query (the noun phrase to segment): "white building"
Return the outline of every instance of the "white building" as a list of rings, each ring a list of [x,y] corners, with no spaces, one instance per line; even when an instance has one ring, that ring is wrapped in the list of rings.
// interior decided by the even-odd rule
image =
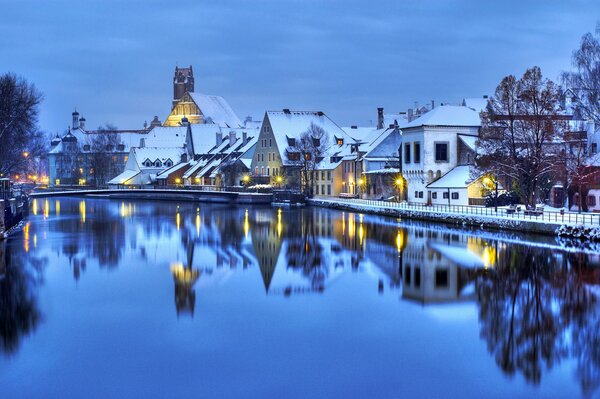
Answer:
[[[471,107],[446,105],[437,107],[402,127],[402,173],[407,185],[407,198],[409,202],[425,203],[468,204],[467,188],[471,182],[469,165],[473,164],[475,156],[475,146],[481,124],[479,112]],[[440,183],[428,186],[438,180]],[[444,198],[446,192],[449,198]],[[447,178],[442,178],[449,174]]]

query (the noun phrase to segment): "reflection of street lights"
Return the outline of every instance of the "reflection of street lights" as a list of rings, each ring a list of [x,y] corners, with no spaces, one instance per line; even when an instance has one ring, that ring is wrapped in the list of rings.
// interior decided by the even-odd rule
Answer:
[[[360,177],[357,181],[357,184],[360,190],[360,194],[364,194],[364,190],[366,182],[365,178],[364,177]]]

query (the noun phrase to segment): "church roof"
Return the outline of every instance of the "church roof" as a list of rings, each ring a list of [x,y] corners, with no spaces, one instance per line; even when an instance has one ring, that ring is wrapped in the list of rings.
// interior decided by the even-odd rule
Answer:
[[[210,95],[190,92],[189,95],[196,104],[204,116],[205,120],[211,119],[213,123],[221,126],[231,128],[237,128],[243,126],[243,124],[223,97],[214,95]]]

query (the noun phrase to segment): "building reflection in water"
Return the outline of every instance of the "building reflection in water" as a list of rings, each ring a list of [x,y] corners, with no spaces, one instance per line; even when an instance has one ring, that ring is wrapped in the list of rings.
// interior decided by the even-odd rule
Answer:
[[[320,294],[330,289],[343,273],[360,273],[373,282],[373,294],[386,285],[386,293],[420,306],[435,306],[440,303],[467,302],[477,308],[480,333],[494,362],[506,375],[520,374],[531,384],[539,384],[545,372],[564,360],[576,363],[576,376],[585,394],[597,393],[600,382],[600,314],[598,304],[600,268],[588,267],[598,254],[559,250],[551,238],[538,237],[526,245],[527,237],[515,233],[473,234],[466,230],[316,208],[278,209],[267,207],[239,208],[185,204],[91,200],[36,200],[32,202],[32,222],[25,225],[18,243],[19,256],[10,256],[1,242],[0,280],[1,322],[9,328],[3,332],[3,348],[16,348],[21,336],[34,330],[40,318],[31,277],[20,272],[28,268],[12,267],[26,257],[29,264],[40,246],[35,218],[42,220],[49,233],[70,233],[69,238],[58,242],[56,249],[68,258],[75,280],[82,278],[92,259],[102,267],[120,267],[128,250],[148,264],[148,247],[153,244],[169,259],[165,264],[174,283],[174,300],[177,315],[194,315],[196,298],[195,285],[211,284],[219,273],[260,273],[266,295]],[[194,254],[202,253],[201,262],[194,263]]]

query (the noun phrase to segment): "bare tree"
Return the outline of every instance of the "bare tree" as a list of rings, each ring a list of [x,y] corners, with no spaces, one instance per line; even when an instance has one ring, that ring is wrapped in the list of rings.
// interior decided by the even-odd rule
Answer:
[[[308,195],[312,195],[312,190],[315,172],[318,166],[324,158],[329,148],[329,135],[323,128],[318,125],[312,123],[305,132],[301,133],[299,137],[294,140],[294,144],[288,148],[287,155],[289,163],[300,169],[301,179],[301,188],[304,193]]]
[[[482,113],[482,126],[478,142],[480,152],[477,157],[476,163],[482,171],[497,174],[506,179],[505,188],[511,186],[527,206],[536,205],[536,197],[543,183],[550,178],[557,155],[557,144],[563,143],[563,135],[565,128],[565,118],[561,117],[562,104],[560,87],[550,80],[543,78],[539,67],[534,67],[527,70],[522,78],[518,79],[512,74],[503,78],[489,102],[486,111]]]
[[[0,76],[0,174],[6,175],[19,172],[27,173],[32,160],[44,154],[46,149],[45,144],[47,139],[38,127],[39,104],[42,100],[42,95],[33,84],[28,83],[25,79],[9,73]]]
[[[119,134],[114,132],[118,129],[110,124],[106,124],[103,128],[101,125],[95,133],[88,133],[86,145],[89,145],[89,166],[93,173],[95,185],[103,185],[111,178],[115,176],[118,172],[116,169],[113,157],[119,146],[122,143]]]
[[[598,23],[594,34],[590,33],[586,33],[582,38],[581,43],[579,48],[573,52],[572,61],[573,71],[563,73],[562,78],[566,87],[572,91],[576,117],[586,120],[593,119],[598,126],[600,123],[600,23]]]

